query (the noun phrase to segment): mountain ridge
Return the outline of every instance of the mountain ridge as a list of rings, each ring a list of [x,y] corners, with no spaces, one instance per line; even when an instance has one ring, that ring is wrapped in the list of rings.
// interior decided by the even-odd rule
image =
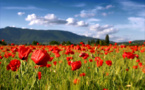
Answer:
[[[29,44],[33,42],[34,40],[40,42],[40,43],[44,43],[48,44],[48,42],[53,41],[53,40],[61,42],[64,41],[71,41],[73,43],[79,43],[80,41],[87,42],[88,40],[92,40],[93,39],[97,40],[96,38],[88,37],[82,35],[78,35],[74,33],[68,31],[56,30],[38,30],[30,29],[26,29],[11,27],[4,27],[6,28],[1,28],[0,31],[0,39],[6,39],[4,40],[8,43],[12,43],[21,44],[29,43]]]

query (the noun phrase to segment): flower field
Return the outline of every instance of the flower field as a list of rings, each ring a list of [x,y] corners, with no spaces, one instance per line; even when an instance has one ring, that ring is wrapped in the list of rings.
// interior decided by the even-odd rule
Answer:
[[[106,46],[94,45],[93,46],[85,44],[81,42],[79,45],[71,45],[67,46],[59,45],[55,46],[49,45],[28,45],[30,46],[22,45],[15,45],[15,44],[4,46],[0,46],[0,90],[145,90],[145,48],[144,44],[139,46],[135,46],[127,45],[129,46],[121,45],[117,45],[117,42],[113,45]]]

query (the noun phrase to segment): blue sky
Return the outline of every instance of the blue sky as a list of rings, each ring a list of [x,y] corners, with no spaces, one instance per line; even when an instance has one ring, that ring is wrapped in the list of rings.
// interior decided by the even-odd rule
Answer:
[[[0,3],[0,28],[3,28],[7,26],[24,28],[35,29],[41,29],[46,30],[50,29],[57,30],[63,30],[72,32],[80,35],[84,35],[90,37],[98,38],[103,39],[105,38],[106,34],[109,34],[110,40],[117,42],[127,41],[131,40],[144,40],[145,38],[145,0],[1,0]]]

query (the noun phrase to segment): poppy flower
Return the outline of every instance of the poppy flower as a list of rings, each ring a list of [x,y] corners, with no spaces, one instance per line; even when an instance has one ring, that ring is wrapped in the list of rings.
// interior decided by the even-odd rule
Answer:
[[[20,67],[21,62],[19,60],[13,59],[15,60],[11,60],[9,64],[7,66],[7,70],[8,70],[12,69],[10,70],[15,71]]]
[[[103,90],[109,90],[105,88],[104,88]]]
[[[57,61],[54,61],[53,64],[56,65],[57,63]]]
[[[74,61],[76,62],[72,62],[71,65],[73,71],[74,71],[80,68],[81,66],[81,61]]]
[[[93,60],[91,59],[89,59],[89,62],[93,62]]]
[[[103,60],[97,60],[96,64],[98,68],[99,67],[103,65]]]
[[[3,42],[4,42],[4,39],[0,40]]]
[[[124,52],[122,56],[123,56],[124,59],[125,57],[129,59],[134,59],[135,58],[135,54],[134,54],[130,52]]]
[[[18,51],[19,57],[20,59],[25,60],[29,57],[28,56],[31,51],[32,50],[28,47],[24,47],[26,46],[22,45],[18,47]]]
[[[139,67],[137,66],[133,66],[133,69],[137,69]]]
[[[32,54],[31,59],[38,65],[46,65],[47,63],[50,59],[50,57],[48,53],[46,52],[48,51],[42,50],[35,50]]]
[[[81,73],[80,75],[81,77],[87,75],[85,73]]]
[[[136,59],[136,62],[140,62],[139,58],[137,61]]]
[[[47,64],[46,66],[47,68],[51,67],[51,64]]]
[[[38,41],[37,44],[38,45],[39,45]]]
[[[143,66],[142,63],[138,63],[139,67],[142,67]]]
[[[129,71],[128,67],[126,70],[127,71]]]
[[[40,81],[41,77],[41,72],[38,72],[38,78]]]
[[[112,61],[111,60],[107,60],[106,63],[109,67],[110,66],[112,65]]]
[[[0,54],[0,59],[2,59],[3,58]]]
[[[71,66],[72,62],[73,61],[68,61],[68,65]]]
[[[132,43],[132,41],[129,41],[129,43]]]
[[[79,83],[79,79],[74,79],[73,83],[75,84]]]

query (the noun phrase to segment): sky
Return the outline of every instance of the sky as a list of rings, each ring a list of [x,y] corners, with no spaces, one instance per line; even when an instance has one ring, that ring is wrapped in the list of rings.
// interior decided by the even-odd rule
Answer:
[[[72,32],[79,35],[84,35],[88,37],[98,38],[101,39],[105,39],[105,37],[108,33],[111,41],[120,42],[126,41],[141,40],[145,40],[145,0],[1,0],[0,3],[0,28],[3,28],[8,26],[13,27],[25,28],[34,29],[39,30],[37,29],[46,30],[62,30]]]

